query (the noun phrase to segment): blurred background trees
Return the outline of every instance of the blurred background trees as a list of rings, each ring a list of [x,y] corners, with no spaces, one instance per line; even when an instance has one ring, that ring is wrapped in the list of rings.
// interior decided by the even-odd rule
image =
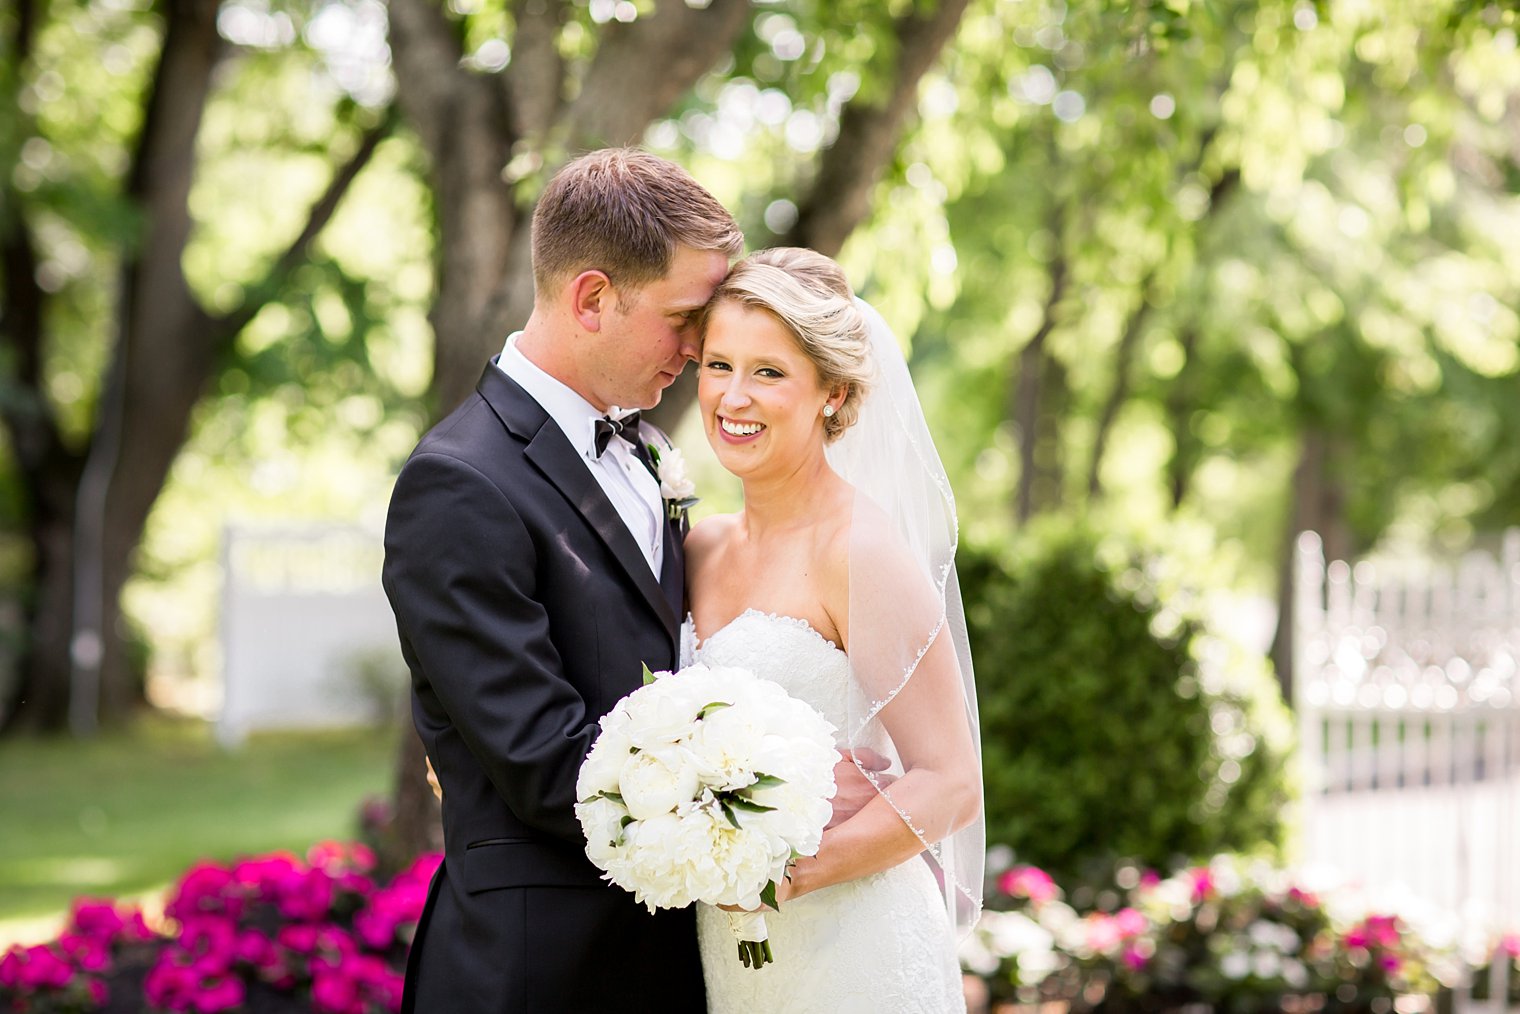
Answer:
[[[1339,0],[1066,4],[1052,0],[896,0],[892,3],[464,0],[20,0],[0,11],[0,267],[1,569],[8,662],[0,683],[0,720],[8,728],[88,730],[131,714],[148,675],[183,694],[213,684],[218,531],[228,516],[380,519],[394,472],[421,430],[465,394],[530,299],[525,229],[538,188],[567,156],[588,146],[637,141],[686,165],[738,214],[752,247],[801,242],[835,254],[902,335],[959,496],[982,606],[1032,578],[1044,544],[1077,518],[1098,545],[1126,547],[1108,577],[1151,568],[1187,577],[1158,585],[1158,616],[1186,594],[1205,627],[1241,627],[1242,601],[1287,602],[1291,534],[1312,527],[1339,557],[1391,540],[1443,548],[1520,519],[1520,200],[1520,68],[1514,10],[1470,0],[1387,6]],[[1007,623],[991,621],[981,684],[1018,694],[1025,658],[995,642]],[[1271,670],[1250,659],[1273,635],[1270,615],[1235,667],[1256,696]],[[708,474],[709,510],[733,504],[720,475]],[[426,799],[414,793],[402,807],[425,820]],[[673,427],[686,400],[678,392],[664,409]],[[1287,685],[1282,629],[1272,654]]]

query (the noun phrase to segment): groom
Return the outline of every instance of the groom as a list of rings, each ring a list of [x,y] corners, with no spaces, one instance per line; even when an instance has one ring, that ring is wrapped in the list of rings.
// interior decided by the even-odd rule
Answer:
[[[386,529],[383,579],[412,676],[412,716],[443,790],[445,850],[411,949],[403,1010],[421,1013],[626,1011],[701,1012],[706,1006],[691,909],[648,913],[627,893],[605,883],[587,859],[573,807],[578,769],[596,735],[598,718],[641,683],[641,665],[665,671],[676,666],[684,583],[680,523],[671,520],[650,461],[636,422],[625,413],[652,406],[698,350],[695,319],[742,245],[741,233],[729,213],[680,167],[644,152],[615,148],[585,155],[561,169],[540,198],[531,229],[536,302],[528,323],[485,370],[475,393],[424,437],[397,478]]]

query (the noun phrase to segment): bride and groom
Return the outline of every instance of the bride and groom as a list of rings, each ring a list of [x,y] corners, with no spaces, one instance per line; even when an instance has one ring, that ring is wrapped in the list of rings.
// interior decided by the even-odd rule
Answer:
[[[971,673],[954,573],[954,503],[895,340],[874,310],[853,298],[837,264],[808,250],[765,250],[728,269],[742,239],[729,213],[678,166],[638,150],[612,149],[573,160],[547,185],[532,222],[536,301],[531,319],[484,372],[475,394],[424,437],[398,477],[387,524],[384,577],[413,679],[413,718],[444,794],[445,851],[412,947],[404,1009],[426,1014],[483,1011],[953,1011],[963,1009],[954,943],[979,907],[982,850],[980,769]],[[665,671],[693,661],[746,667],[815,707],[839,729],[836,810],[816,856],[799,859],[777,890],[778,911],[767,916],[776,961],[756,971],[739,964],[724,913],[704,907],[648,913],[590,864],[573,810],[577,772],[598,731],[597,720],[640,683],[641,665]],[[744,510],[687,528],[678,453],[631,410],[652,407],[689,360],[696,360],[702,423],[718,460],[744,483]]]

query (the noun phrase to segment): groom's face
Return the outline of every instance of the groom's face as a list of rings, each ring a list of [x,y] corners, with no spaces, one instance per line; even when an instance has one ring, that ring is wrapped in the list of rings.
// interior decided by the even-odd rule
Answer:
[[[720,251],[703,251],[678,246],[666,275],[632,292],[619,292],[611,310],[604,316],[598,352],[594,400],[626,408],[649,408],[657,404],[664,390],[698,354],[700,346],[694,320],[728,270],[728,258]]]

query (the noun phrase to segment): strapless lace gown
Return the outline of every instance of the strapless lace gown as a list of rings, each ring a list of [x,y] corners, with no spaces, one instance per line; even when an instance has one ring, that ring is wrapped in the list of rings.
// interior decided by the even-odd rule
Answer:
[[[933,871],[918,857],[882,873],[826,888],[783,904],[781,912],[765,915],[776,961],[757,971],[741,965],[725,912],[698,904],[699,939],[710,1014],[942,1014],[965,1010],[953,935]],[[850,682],[847,656],[802,620],[749,610],[697,645],[689,619],[683,632],[683,660],[745,667],[813,706],[836,727],[844,728]]]

